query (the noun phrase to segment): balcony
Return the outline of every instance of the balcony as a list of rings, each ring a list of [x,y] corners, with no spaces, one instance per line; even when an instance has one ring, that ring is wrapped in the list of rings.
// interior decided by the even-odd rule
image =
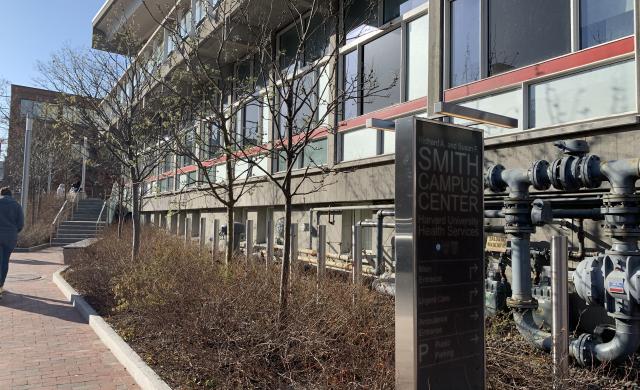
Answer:
[[[121,51],[121,44],[122,34],[127,30],[136,40],[141,48],[158,27],[158,21],[162,21],[169,12],[176,5],[177,0],[146,0],[143,4],[143,0],[106,0],[92,21],[93,29],[93,48],[117,53]]]

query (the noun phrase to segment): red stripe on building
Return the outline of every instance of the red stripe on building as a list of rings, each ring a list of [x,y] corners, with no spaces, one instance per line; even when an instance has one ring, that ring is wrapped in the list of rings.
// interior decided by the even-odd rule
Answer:
[[[418,111],[421,109],[427,110],[427,97],[423,97],[414,100],[402,103],[363,115],[359,116],[358,117],[340,122],[338,128],[340,132],[364,126],[366,124],[366,120],[371,118],[382,119],[389,119],[399,117],[407,113]]]
[[[444,96],[444,101],[452,101],[462,99],[469,96],[484,93],[501,88],[514,85],[543,76],[552,74],[600,61],[630,53],[635,50],[634,36],[630,36],[616,41],[583,50],[507,72],[457,87],[446,90]]]

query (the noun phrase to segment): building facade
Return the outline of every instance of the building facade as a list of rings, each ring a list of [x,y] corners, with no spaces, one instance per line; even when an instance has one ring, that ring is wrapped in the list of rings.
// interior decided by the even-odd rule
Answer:
[[[500,163],[508,167],[524,167],[539,158],[554,159],[559,153],[552,145],[553,141],[578,138],[590,142],[592,152],[608,160],[638,156],[639,131],[638,40],[639,11],[633,0],[442,0],[351,0],[340,0],[339,32],[326,38],[329,45],[338,45],[337,78],[326,81],[339,90],[347,79],[361,80],[372,73],[391,86],[374,98],[346,100],[335,114],[336,129],[314,140],[313,159],[335,172],[321,189],[295,198],[294,222],[298,224],[299,248],[315,248],[318,224],[327,225],[327,252],[347,256],[351,253],[352,226],[359,221],[375,219],[377,211],[394,206],[395,133],[366,128],[368,118],[389,119],[418,115],[478,127],[484,129],[486,165]],[[95,48],[116,51],[119,29],[134,25],[141,44],[140,53],[148,52],[160,60],[168,60],[174,48],[166,28],[158,20],[173,20],[187,32],[218,34],[213,13],[223,0],[157,0],[152,8],[133,0],[107,0],[93,21]],[[199,169],[181,156],[169,156],[145,186],[144,219],[178,233],[189,229],[194,237],[200,236],[201,218],[210,227],[215,219],[225,221],[225,207],[198,188]],[[236,222],[253,221],[255,241],[265,243],[268,220],[278,228],[283,217],[282,198],[267,179],[255,171],[250,179],[255,186],[237,203]],[[505,129],[447,117],[435,112],[435,103],[443,101],[517,118],[519,125],[516,129]],[[254,124],[253,130],[264,139],[274,140],[273,119],[260,110],[244,110],[237,122]],[[293,23],[279,23],[279,32],[273,36],[273,45],[286,54]],[[374,256],[378,238],[373,228],[364,228],[362,246]],[[393,229],[386,229],[382,237],[385,260],[390,266],[393,252]],[[298,162],[300,174],[323,175],[319,170],[306,169],[305,157]],[[265,161],[270,172],[278,172],[278,161]],[[244,64],[234,59],[228,65],[238,67]],[[596,225],[586,227],[596,232]]]

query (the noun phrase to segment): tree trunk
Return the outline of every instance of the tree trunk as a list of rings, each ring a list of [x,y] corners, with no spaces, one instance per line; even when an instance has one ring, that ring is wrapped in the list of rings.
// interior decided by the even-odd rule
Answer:
[[[131,199],[132,207],[132,248],[131,257],[132,261],[136,260],[139,254],[140,244],[140,235],[141,231],[140,216],[140,185],[139,181],[132,179],[137,177],[135,169],[131,169],[132,187],[132,201]]]
[[[234,234],[234,212],[235,204],[233,184],[234,184],[234,168],[232,160],[233,156],[229,153],[226,153],[226,159],[225,166],[227,173],[227,239],[227,243],[225,257],[225,263],[230,264],[233,260],[234,250],[236,244]]]
[[[227,242],[225,256],[225,262],[228,266],[233,260],[235,241],[234,235],[235,231],[234,226],[234,209],[233,205],[227,207]]]
[[[117,205],[118,215],[118,224],[117,235],[118,239],[122,239],[122,230],[123,220],[122,216],[123,206],[122,208],[123,200],[123,195],[124,187],[122,183],[121,178],[119,178],[118,181],[118,201]]]
[[[286,319],[290,289],[291,255],[291,239],[292,209],[291,211],[292,201],[291,196],[287,194],[285,197],[285,213],[284,236],[284,242],[283,257],[281,275],[279,305],[279,318],[281,325],[285,319]]]

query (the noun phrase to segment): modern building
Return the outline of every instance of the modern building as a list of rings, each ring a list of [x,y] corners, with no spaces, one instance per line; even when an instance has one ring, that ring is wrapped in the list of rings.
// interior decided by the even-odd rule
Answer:
[[[386,93],[374,98],[346,102],[337,114],[337,129],[316,140],[315,158],[337,172],[323,189],[295,198],[294,222],[298,223],[299,248],[314,248],[317,224],[327,225],[328,253],[348,255],[351,250],[351,228],[356,222],[375,218],[378,210],[394,206],[395,133],[365,128],[367,118],[390,119],[418,115],[478,127],[484,129],[486,164],[500,163],[508,167],[525,167],[538,158],[554,159],[560,154],[552,145],[553,141],[576,138],[589,141],[592,151],[605,159],[637,157],[640,138],[638,67],[640,11],[633,0],[376,0],[374,13],[363,14],[370,0],[352,0],[347,8],[344,0],[337,2],[345,12],[340,18],[341,34],[326,37],[328,45],[339,41],[338,80],[360,79],[371,71],[383,80],[398,79]],[[118,31],[135,26],[142,53],[152,52],[159,59],[168,59],[173,49],[169,33],[156,20],[173,21],[196,34],[219,34],[211,12],[222,5],[216,0],[158,0],[155,7],[146,7],[137,0],[107,0],[93,21],[95,48],[117,51]],[[147,183],[147,195],[143,210],[145,220],[181,233],[190,222],[192,235],[199,236],[201,217],[210,225],[214,219],[225,221],[225,208],[211,196],[206,196],[192,183],[198,169],[177,155],[158,168],[158,174]],[[236,221],[254,220],[256,242],[265,242],[267,220],[278,222],[283,217],[282,200],[266,178],[256,175],[252,179],[256,187],[239,201]],[[449,102],[519,119],[517,129],[506,129],[445,117],[434,111],[436,102]],[[273,140],[272,119],[260,113],[246,112],[239,120],[255,122],[259,133]],[[280,32],[273,37],[273,44],[286,52],[294,22],[279,25]],[[377,242],[375,229],[365,229],[362,246],[374,255]],[[387,263],[393,248],[393,231],[389,228],[382,237]],[[278,172],[278,162],[267,161],[270,170]],[[244,65],[231,55],[229,66]]]

